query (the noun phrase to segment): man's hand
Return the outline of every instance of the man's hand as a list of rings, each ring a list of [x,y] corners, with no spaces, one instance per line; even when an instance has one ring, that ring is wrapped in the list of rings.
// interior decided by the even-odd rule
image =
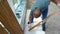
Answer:
[[[57,3],[58,8],[60,8],[60,3]]]
[[[56,0],[49,0],[56,4],[59,2]]]
[[[32,19],[32,16],[29,16],[29,19],[28,24],[30,24]]]
[[[60,7],[60,2],[57,0],[49,0],[51,1],[57,5],[58,7],[59,9]]]

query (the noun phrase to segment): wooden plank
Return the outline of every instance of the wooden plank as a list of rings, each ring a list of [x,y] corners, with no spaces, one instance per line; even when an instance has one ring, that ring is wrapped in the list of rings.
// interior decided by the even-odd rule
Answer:
[[[6,28],[7,28],[10,33],[11,34],[24,34],[22,29],[18,23],[18,22],[13,13],[7,1],[8,0],[2,0],[4,1],[0,3],[0,20]]]

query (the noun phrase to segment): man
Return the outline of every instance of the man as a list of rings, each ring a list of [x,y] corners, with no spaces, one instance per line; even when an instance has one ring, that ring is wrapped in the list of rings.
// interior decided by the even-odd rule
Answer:
[[[40,22],[42,23],[39,24],[42,24],[38,26],[40,27],[36,27],[31,30],[32,32],[33,30],[33,34],[45,34],[44,30],[43,32],[43,27],[42,26],[43,22],[40,21],[42,21],[42,11],[40,10],[41,9],[36,7],[33,13],[33,17],[34,17],[32,25],[31,23],[31,27],[32,27]]]
[[[50,3],[50,1],[54,2],[57,6],[58,3],[57,0],[36,0],[36,1],[32,7],[31,10],[29,18],[29,23],[32,23],[33,21],[33,17],[34,19],[33,13],[36,7],[40,8],[40,9],[42,12],[42,20],[46,18],[48,13],[48,7]],[[43,26],[43,30],[45,31],[45,25],[46,21],[42,26]]]

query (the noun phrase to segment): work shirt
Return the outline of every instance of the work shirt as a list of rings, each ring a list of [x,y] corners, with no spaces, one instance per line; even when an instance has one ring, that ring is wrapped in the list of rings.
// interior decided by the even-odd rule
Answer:
[[[36,0],[32,7],[31,6],[31,10],[30,15],[32,16],[35,9],[36,8],[40,8],[40,10],[44,11],[44,9],[46,9],[50,3],[50,1],[48,0]]]
[[[31,34],[45,34],[45,32],[43,30],[42,26],[43,23],[41,21],[42,21],[42,15],[37,18],[34,17],[33,21],[34,22],[30,24],[30,27],[33,27],[34,26],[40,22],[42,23],[40,23],[41,25],[37,26],[30,31]]]

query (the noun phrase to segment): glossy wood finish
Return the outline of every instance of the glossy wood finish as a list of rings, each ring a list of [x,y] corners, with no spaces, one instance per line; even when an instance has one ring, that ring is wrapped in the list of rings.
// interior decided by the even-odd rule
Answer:
[[[10,33],[11,34],[24,34],[22,29],[18,23],[18,22],[13,13],[7,1],[8,0],[2,0],[2,2],[0,2],[0,20],[5,27],[7,28]],[[3,33],[5,34],[4,31]]]
[[[8,33],[0,24],[0,34],[8,34]]]

